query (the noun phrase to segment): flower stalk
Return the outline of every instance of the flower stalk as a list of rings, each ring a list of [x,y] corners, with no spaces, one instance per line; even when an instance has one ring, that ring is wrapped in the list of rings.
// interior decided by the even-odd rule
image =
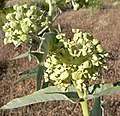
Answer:
[[[47,18],[48,22],[48,27],[50,32],[52,32],[53,31],[52,26],[52,19],[53,11],[53,7],[52,0],[49,0],[49,7],[48,18],[47,16],[48,20]]]
[[[85,116],[89,116],[89,112],[88,107],[87,100],[85,100],[81,102],[80,103],[82,107],[83,115]]]
[[[77,90],[76,83],[74,81],[73,83],[77,91],[78,97],[79,95],[80,101],[82,98],[82,102],[81,100],[80,103],[82,108],[83,114],[83,116],[89,116],[89,111],[87,102],[86,98],[85,98],[87,93],[86,89],[84,89],[84,93],[78,89]]]

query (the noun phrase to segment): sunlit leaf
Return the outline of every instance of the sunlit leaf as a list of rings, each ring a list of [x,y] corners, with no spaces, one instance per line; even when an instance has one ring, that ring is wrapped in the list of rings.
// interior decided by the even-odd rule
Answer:
[[[33,93],[34,94],[28,95],[26,96],[21,98],[17,98],[8,103],[2,107],[0,108],[3,109],[11,109],[20,107],[32,104],[43,102],[58,100],[68,100],[72,102],[75,102],[72,100],[76,100],[76,97],[78,100],[78,97],[76,93],[73,91],[75,91],[74,88],[69,88],[69,91],[67,92],[62,92],[61,89],[55,86],[52,86],[44,89],[42,89],[38,91]]]
[[[42,89],[32,94],[21,98],[17,98],[11,101],[2,107],[0,108],[3,109],[9,109],[16,108],[32,104],[43,102],[57,100],[67,100],[73,102],[73,103],[79,101],[77,100],[81,100],[78,97],[77,93],[74,87],[73,86],[69,87],[68,91],[63,92],[61,89],[55,86],[51,86],[49,87],[48,87],[44,89]],[[89,96],[88,94],[86,98],[87,100],[99,97],[104,95],[119,94],[120,92],[120,82],[116,82],[118,83],[110,84],[103,84],[102,86],[102,84],[93,86],[89,88]]]
[[[90,99],[96,98],[102,96],[110,95],[115,94],[120,94],[120,81],[117,82],[113,84],[99,84],[89,87],[89,93],[86,98],[89,100]]]

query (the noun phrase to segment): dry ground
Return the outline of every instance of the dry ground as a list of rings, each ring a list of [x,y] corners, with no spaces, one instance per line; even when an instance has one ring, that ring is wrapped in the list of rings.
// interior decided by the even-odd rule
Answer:
[[[94,37],[99,39],[101,42],[103,46],[110,54],[109,63],[109,67],[108,71],[106,71],[102,72],[104,78],[106,83],[111,83],[120,80],[120,9],[112,8],[108,8],[106,9],[102,9],[99,11],[93,11],[90,9],[81,9],[78,11],[68,11],[62,14],[61,15],[55,23],[56,26],[59,21],[64,32],[70,37],[72,36],[71,31],[72,28],[79,28],[84,31],[86,31],[94,35]],[[18,78],[17,72],[33,66],[35,64],[34,60],[31,64],[26,60],[28,59],[24,59],[16,61],[11,61],[10,59],[14,56],[15,56],[24,51],[25,51],[26,47],[24,46],[16,50],[14,50],[12,45],[6,46],[3,45],[3,40],[0,40],[0,104],[1,106],[14,98],[27,95],[35,91],[35,81],[36,80],[32,79],[26,82],[22,82],[15,86],[14,87],[13,82]],[[0,116],[82,116],[80,106],[79,104],[71,104],[70,102],[64,101],[66,102],[61,101],[57,102],[58,101],[52,101],[54,102],[49,102],[32,105],[12,110],[1,110],[0,112]],[[111,96],[108,96],[104,97],[105,116],[120,116],[120,95],[115,95]]]

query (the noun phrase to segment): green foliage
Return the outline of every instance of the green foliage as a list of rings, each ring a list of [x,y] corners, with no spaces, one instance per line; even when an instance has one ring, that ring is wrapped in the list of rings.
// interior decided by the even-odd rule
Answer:
[[[20,107],[32,104],[43,102],[57,100],[67,100],[72,102],[73,103],[78,102],[83,100],[78,97],[77,92],[75,88],[76,87],[70,86],[67,91],[63,91],[59,88],[56,86],[51,86],[46,88],[33,93],[33,94],[25,96],[26,97],[17,98],[11,101],[2,107],[0,108],[3,109],[11,109]],[[87,100],[95,98],[98,98],[95,101],[95,106],[93,108],[92,112],[95,112],[96,108],[98,112],[98,110],[101,106],[100,99],[99,97],[104,95],[108,95],[109,92],[109,95],[116,94],[120,93],[120,82],[112,84],[106,84],[100,85],[98,84],[93,87],[94,86],[89,87],[89,91],[90,89],[92,93],[88,93],[88,95],[86,97]],[[90,96],[94,93],[94,94],[91,98]],[[93,115],[92,113],[92,116],[96,116],[95,114]],[[98,114],[97,116],[99,116]]]
[[[30,95],[20,98],[15,99],[10,102],[6,105],[0,109],[8,109],[15,108],[32,104],[42,102],[57,100],[68,100],[74,103],[76,102],[80,102],[82,106],[84,115],[89,116],[87,105],[87,100],[96,98],[95,103],[90,115],[94,116],[99,114],[101,116],[102,113],[101,108],[100,96],[115,94],[120,93],[120,82],[113,84],[99,84],[89,87],[90,83],[100,78],[99,71],[103,68],[107,69],[106,63],[106,59],[108,56],[108,54],[103,48],[98,40],[88,33],[84,33],[79,30],[81,29],[72,29],[74,35],[72,39],[67,39],[64,34],[60,32],[51,25],[57,17],[56,12],[57,12],[56,8],[61,4],[68,2],[73,6],[74,10],[78,10],[81,7],[85,5],[90,5],[90,0],[47,0],[39,1],[35,0],[34,2],[41,3],[42,1],[44,5],[47,5],[47,9],[43,10],[38,5],[31,5],[32,1],[30,0],[28,4],[23,4],[24,2],[28,2],[28,0],[26,0],[21,3],[22,5],[14,5],[10,10],[7,15],[2,11],[0,16],[6,17],[6,21],[3,27],[5,34],[4,44],[13,43],[17,47],[23,43],[27,43],[30,47],[28,52],[22,54],[12,59],[18,59],[26,57],[29,57],[29,60],[33,55],[37,60],[38,66],[19,73],[22,77],[17,80],[14,84],[24,81],[36,76],[36,86],[38,91]],[[41,88],[48,86],[49,81],[51,83],[53,82],[55,86],[48,87],[44,89],[38,90]],[[34,49],[34,41],[38,43],[38,47]],[[43,85],[41,84],[43,79]]]
[[[5,4],[5,0],[0,0],[0,10],[3,9],[3,8]]]
[[[38,67],[37,76],[36,82],[38,82],[36,84],[37,90],[41,90],[39,89],[43,87],[40,87],[43,85],[41,85],[44,72],[45,67],[43,66],[45,65],[41,65]]]
[[[76,97],[78,100],[77,94],[73,92],[75,91],[73,87],[69,88],[69,91],[67,92],[62,92],[60,88],[57,88],[56,86],[52,86],[44,89],[42,89],[32,94],[21,98],[17,98],[10,102],[6,105],[0,108],[3,109],[8,109],[17,108],[19,107],[28,105],[36,103],[49,101],[58,100],[68,100],[72,102],[74,101],[71,101],[75,99],[76,101]]]
[[[30,79],[31,78],[36,78],[37,77],[37,73],[31,73],[33,74],[29,74],[22,76],[14,82],[15,85],[19,83]]]
[[[97,98],[97,97],[109,95],[116,94],[118,93],[119,95],[120,91],[120,81],[117,82],[112,84],[100,84],[94,85],[90,87],[89,88],[88,90],[89,94],[87,95],[87,99],[90,99]]]
[[[102,108],[101,101],[100,97],[99,97],[95,99],[93,107],[91,111],[90,112],[90,116],[103,116],[102,113]]]
[[[21,72],[19,72],[19,75],[22,75],[22,77],[18,79],[13,83],[16,84],[17,84],[21,82],[29,79],[34,77],[35,79],[37,76],[38,66]]]

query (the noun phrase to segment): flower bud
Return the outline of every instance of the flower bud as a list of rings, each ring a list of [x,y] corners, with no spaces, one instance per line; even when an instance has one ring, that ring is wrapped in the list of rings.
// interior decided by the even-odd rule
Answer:
[[[17,22],[13,21],[10,22],[10,27],[12,28],[16,28],[17,26]]]
[[[13,39],[12,41],[15,46],[19,46],[21,42],[19,39],[15,39],[17,40]]]
[[[58,76],[54,73],[53,72],[50,76],[50,79],[56,81],[57,80],[56,76]]]
[[[20,37],[20,38],[23,42],[27,42],[29,40],[29,36],[25,34],[22,34]]]
[[[14,19],[14,14],[12,13],[10,13],[6,15],[6,19],[9,21],[10,21]]]
[[[82,55],[85,56],[87,55],[87,53],[86,49],[82,49]]]
[[[12,9],[17,10],[18,4],[17,4],[12,7],[14,8]]]
[[[23,12],[24,11],[23,6],[17,6],[16,9],[17,12]]]
[[[93,54],[92,59],[96,61],[98,60],[98,58],[96,54]]]
[[[91,64],[90,61],[86,61],[83,63],[83,67],[86,68],[91,68]]]
[[[93,39],[92,43],[95,45],[96,45],[100,42],[96,39]]]
[[[28,28],[31,28],[25,25],[23,26],[22,24],[21,28],[24,33],[28,33],[30,29]]]
[[[84,79],[80,79],[75,82],[78,84],[78,85],[84,82]]]
[[[56,58],[52,55],[51,60],[53,61],[50,63],[54,64],[57,64],[57,62]]]
[[[38,8],[35,6],[31,6],[30,9],[34,11]]]
[[[74,9],[74,10],[78,10],[80,6],[77,2],[76,4],[73,5]]]
[[[17,12],[15,16],[15,17],[17,20],[21,20],[23,17],[24,19],[24,17],[23,13],[19,13]]]
[[[31,17],[29,16],[33,15],[34,11],[32,10],[28,10],[26,14],[27,17]]]
[[[26,19],[23,19],[23,24],[25,24],[27,26],[31,26],[32,25],[32,21],[28,18],[24,18]]]
[[[69,74],[66,70],[65,72],[64,72],[60,75],[59,79],[64,80],[67,78],[68,78]]]
[[[23,8],[27,9],[28,8],[28,4],[24,4],[23,7]]]
[[[102,53],[103,51],[103,49],[101,45],[99,43],[96,47],[98,52]]]
[[[5,38],[4,40],[4,44],[7,45],[7,44],[12,43],[12,38]]]

